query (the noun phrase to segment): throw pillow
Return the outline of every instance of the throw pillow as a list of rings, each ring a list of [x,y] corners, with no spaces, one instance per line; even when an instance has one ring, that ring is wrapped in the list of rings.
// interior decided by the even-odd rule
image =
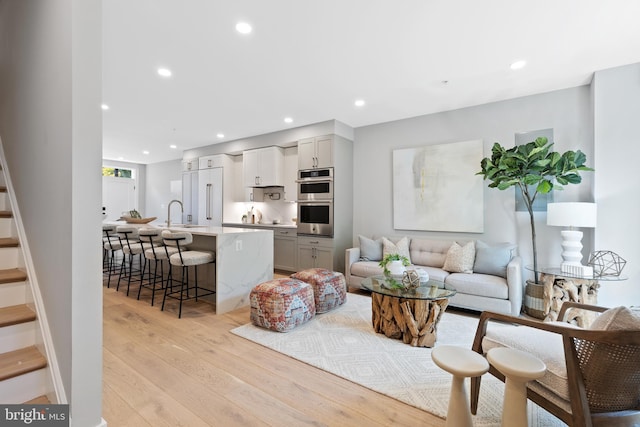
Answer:
[[[383,248],[382,239],[373,240],[363,236],[359,234],[360,260],[363,261],[380,261],[383,256]]]
[[[383,257],[389,254],[398,254],[406,257],[410,261],[409,241],[408,237],[404,237],[395,243],[388,239],[382,236],[383,250]]]
[[[597,330],[615,331],[616,330],[640,330],[640,315],[634,312],[628,308],[623,306],[612,308],[607,310],[598,316],[591,324],[590,329]]]
[[[451,273],[473,273],[473,268],[475,256],[475,243],[472,241],[461,247],[456,241],[452,244],[447,253],[444,264],[443,269]]]
[[[516,245],[508,243],[502,243],[492,246],[482,241],[478,240],[476,243],[475,261],[473,267],[473,271],[476,273],[494,275],[506,278],[507,272],[507,266],[514,254]]]

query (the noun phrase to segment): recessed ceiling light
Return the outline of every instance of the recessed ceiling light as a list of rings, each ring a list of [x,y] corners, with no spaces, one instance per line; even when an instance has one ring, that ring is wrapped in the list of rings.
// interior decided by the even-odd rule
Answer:
[[[365,105],[365,101],[361,99],[359,99],[355,101],[354,104],[357,107],[361,107]]]
[[[172,75],[172,71],[166,68],[158,68],[157,72],[160,76],[165,77],[171,77]]]
[[[101,106],[102,110],[109,110],[109,106],[105,104],[102,104]]]
[[[252,28],[250,24],[245,22],[240,22],[236,24],[236,27],[235,27],[238,32],[242,34],[248,34],[252,32]]]
[[[516,70],[521,69],[526,65],[526,61],[522,60],[520,60],[511,64],[510,67],[512,70]]]
[[[146,150],[145,151],[144,149],[143,154],[146,155],[150,154],[150,152]]]
[[[171,147],[169,148],[176,149],[177,147],[177,145],[173,144],[169,146]]]
[[[224,138],[225,135],[223,133],[219,133],[215,136],[218,136],[216,137],[220,139]]]
[[[284,117],[284,122],[287,123],[292,123],[293,121],[294,120],[290,117],[286,117],[285,119]]]

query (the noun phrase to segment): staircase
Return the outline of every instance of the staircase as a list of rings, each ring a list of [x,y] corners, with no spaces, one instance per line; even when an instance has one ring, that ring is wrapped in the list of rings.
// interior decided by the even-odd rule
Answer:
[[[47,359],[39,349],[43,349],[40,326],[34,309],[33,298],[23,256],[13,215],[5,181],[4,171],[0,168],[0,404],[18,404],[35,400],[48,402],[47,391],[51,389],[50,373],[47,367]]]

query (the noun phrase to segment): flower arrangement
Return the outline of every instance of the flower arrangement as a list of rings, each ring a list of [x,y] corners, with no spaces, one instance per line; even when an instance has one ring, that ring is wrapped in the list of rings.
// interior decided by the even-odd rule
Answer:
[[[394,261],[400,261],[404,267],[409,266],[410,264],[409,259],[405,256],[396,253],[394,254],[389,254],[385,255],[381,261],[379,262],[379,266],[383,268],[383,274],[388,277],[391,275],[391,271],[389,270],[388,265]]]

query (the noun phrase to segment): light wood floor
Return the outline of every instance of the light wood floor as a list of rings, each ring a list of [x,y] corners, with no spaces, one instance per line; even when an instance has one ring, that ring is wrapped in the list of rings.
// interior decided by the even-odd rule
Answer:
[[[128,298],[123,291],[116,292],[113,286],[109,290],[104,286],[103,417],[110,427],[135,426],[336,426],[444,426],[444,421],[430,414],[231,334],[230,330],[249,321],[249,307],[222,315],[214,315],[212,306],[206,303],[192,301],[184,303],[182,320],[177,318],[176,302],[160,311],[161,301],[151,308],[149,290],[137,301],[137,286]]]

